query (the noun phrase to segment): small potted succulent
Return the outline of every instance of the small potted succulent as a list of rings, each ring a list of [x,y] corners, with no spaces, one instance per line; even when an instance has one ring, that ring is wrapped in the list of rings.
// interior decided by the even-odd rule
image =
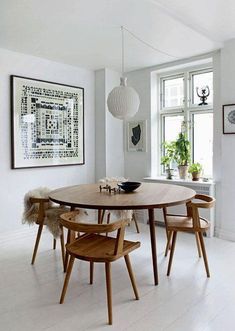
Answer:
[[[193,181],[197,181],[199,180],[202,169],[202,165],[199,163],[195,163],[191,164],[188,170],[188,172],[192,174],[192,179]]]
[[[166,173],[166,179],[172,179],[174,169],[171,168],[171,164],[173,160],[174,162],[175,146],[175,142],[165,142],[163,143],[164,151],[164,156],[161,157],[161,164],[164,165]]]

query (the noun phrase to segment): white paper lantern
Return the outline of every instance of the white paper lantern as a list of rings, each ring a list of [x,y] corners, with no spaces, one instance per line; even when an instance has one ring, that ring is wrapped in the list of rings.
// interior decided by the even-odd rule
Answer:
[[[122,119],[127,119],[132,117],[137,113],[140,103],[139,95],[137,93],[134,88],[127,86],[127,78],[122,77],[120,80],[120,86],[116,87],[109,93],[107,101],[108,108],[110,112],[115,118]]]

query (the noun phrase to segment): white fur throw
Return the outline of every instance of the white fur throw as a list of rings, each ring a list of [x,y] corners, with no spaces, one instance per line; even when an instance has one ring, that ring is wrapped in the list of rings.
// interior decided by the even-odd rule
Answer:
[[[100,183],[109,184],[116,184],[121,182],[125,182],[129,180],[128,179],[124,177],[106,177],[99,180]]]
[[[36,198],[42,198],[47,199],[49,195],[50,189],[45,187],[40,187],[25,194],[24,199],[24,211],[22,217],[22,223],[34,224],[37,221],[39,209],[39,203],[32,203],[30,200],[31,197]],[[53,202],[49,201],[48,203],[45,203],[45,216],[44,223],[55,238],[59,237],[61,234],[61,230],[59,224],[59,218],[61,214],[67,211],[66,207],[62,207],[53,203]]]
[[[111,214],[112,214],[119,219],[124,220],[126,220],[130,222],[132,220],[133,214],[133,210],[110,210]]]
[[[129,221],[129,223],[132,219],[133,215],[133,210],[110,210],[109,212],[116,217],[120,219],[124,219]],[[100,179],[99,182],[104,184],[117,185],[117,183],[124,182],[128,181],[128,179],[124,177],[107,177]]]
[[[28,223],[29,225],[33,224],[37,221],[38,217],[39,209],[39,203],[32,203],[30,200],[31,197],[36,198],[41,198],[48,199],[51,190],[46,187],[41,187],[28,192],[24,195],[24,211],[22,217],[22,223]],[[61,234],[61,230],[59,224],[59,219],[61,214],[70,210],[67,207],[58,205],[49,200],[49,202],[44,204],[45,210],[45,216],[44,223],[55,238],[59,237]],[[79,216],[84,217],[88,215],[87,211],[83,209],[79,209]]]
[[[46,187],[40,187],[36,189],[29,192],[25,194],[24,199],[24,210],[22,218],[22,223],[35,224],[33,223],[37,222],[39,209],[39,203],[32,203],[29,198],[39,198],[48,199],[50,189]],[[60,237],[61,233],[59,222],[60,215],[65,212],[66,212],[66,208],[55,204],[50,201],[44,204],[45,210],[45,216],[44,223],[55,238]]]
[[[36,222],[37,221],[39,206],[38,204],[35,204],[30,201],[30,198],[45,198],[47,199],[49,195],[50,189],[46,187],[40,187],[38,188],[30,191],[25,194],[24,199],[24,211],[22,217],[22,223],[27,223],[32,224]],[[47,210],[50,207],[52,207],[52,203],[50,202],[45,206]]]

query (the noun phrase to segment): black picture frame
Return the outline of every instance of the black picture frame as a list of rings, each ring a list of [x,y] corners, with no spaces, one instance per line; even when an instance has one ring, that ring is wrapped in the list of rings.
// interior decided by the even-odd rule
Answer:
[[[80,87],[26,77],[20,76],[10,75],[11,103],[11,168],[16,169],[58,166],[73,165],[81,165],[85,163],[85,158],[84,151],[85,147],[84,138],[84,88]]]
[[[235,134],[235,104],[226,104],[224,105],[223,106],[223,134]]]

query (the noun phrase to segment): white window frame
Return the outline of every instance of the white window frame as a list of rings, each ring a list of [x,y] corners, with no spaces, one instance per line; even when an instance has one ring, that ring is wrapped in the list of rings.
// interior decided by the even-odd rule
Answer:
[[[202,113],[204,114],[209,113],[213,113],[213,104],[209,103],[208,105],[200,106],[193,104],[192,103],[193,92],[192,87],[193,83],[192,82],[193,75],[196,74],[209,72],[213,72],[213,68],[212,64],[207,65],[205,66],[194,66],[186,68],[176,71],[168,72],[164,74],[158,75],[159,96],[159,127],[159,142],[160,140],[159,149],[159,155],[163,157],[162,143],[164,140],[165,133],[164,132],[164,117],[168,116],[172,116],[183,115],[185,120],[188,124],[188,130],[187,134],[191,144],[192,150],[192,162],[194,162],[193,158],[194,158],[193,134],[193,130],[192,123],[193,114],[197,114]],[[165,80],[177,78],[178,77],[184,77],[184,98],[182,106],[174,107],[163,107],[163,94],[164,92],[163,87],[163,83]],[[159,164],[159,174],[162,175],[164,174],[164,167]]]

